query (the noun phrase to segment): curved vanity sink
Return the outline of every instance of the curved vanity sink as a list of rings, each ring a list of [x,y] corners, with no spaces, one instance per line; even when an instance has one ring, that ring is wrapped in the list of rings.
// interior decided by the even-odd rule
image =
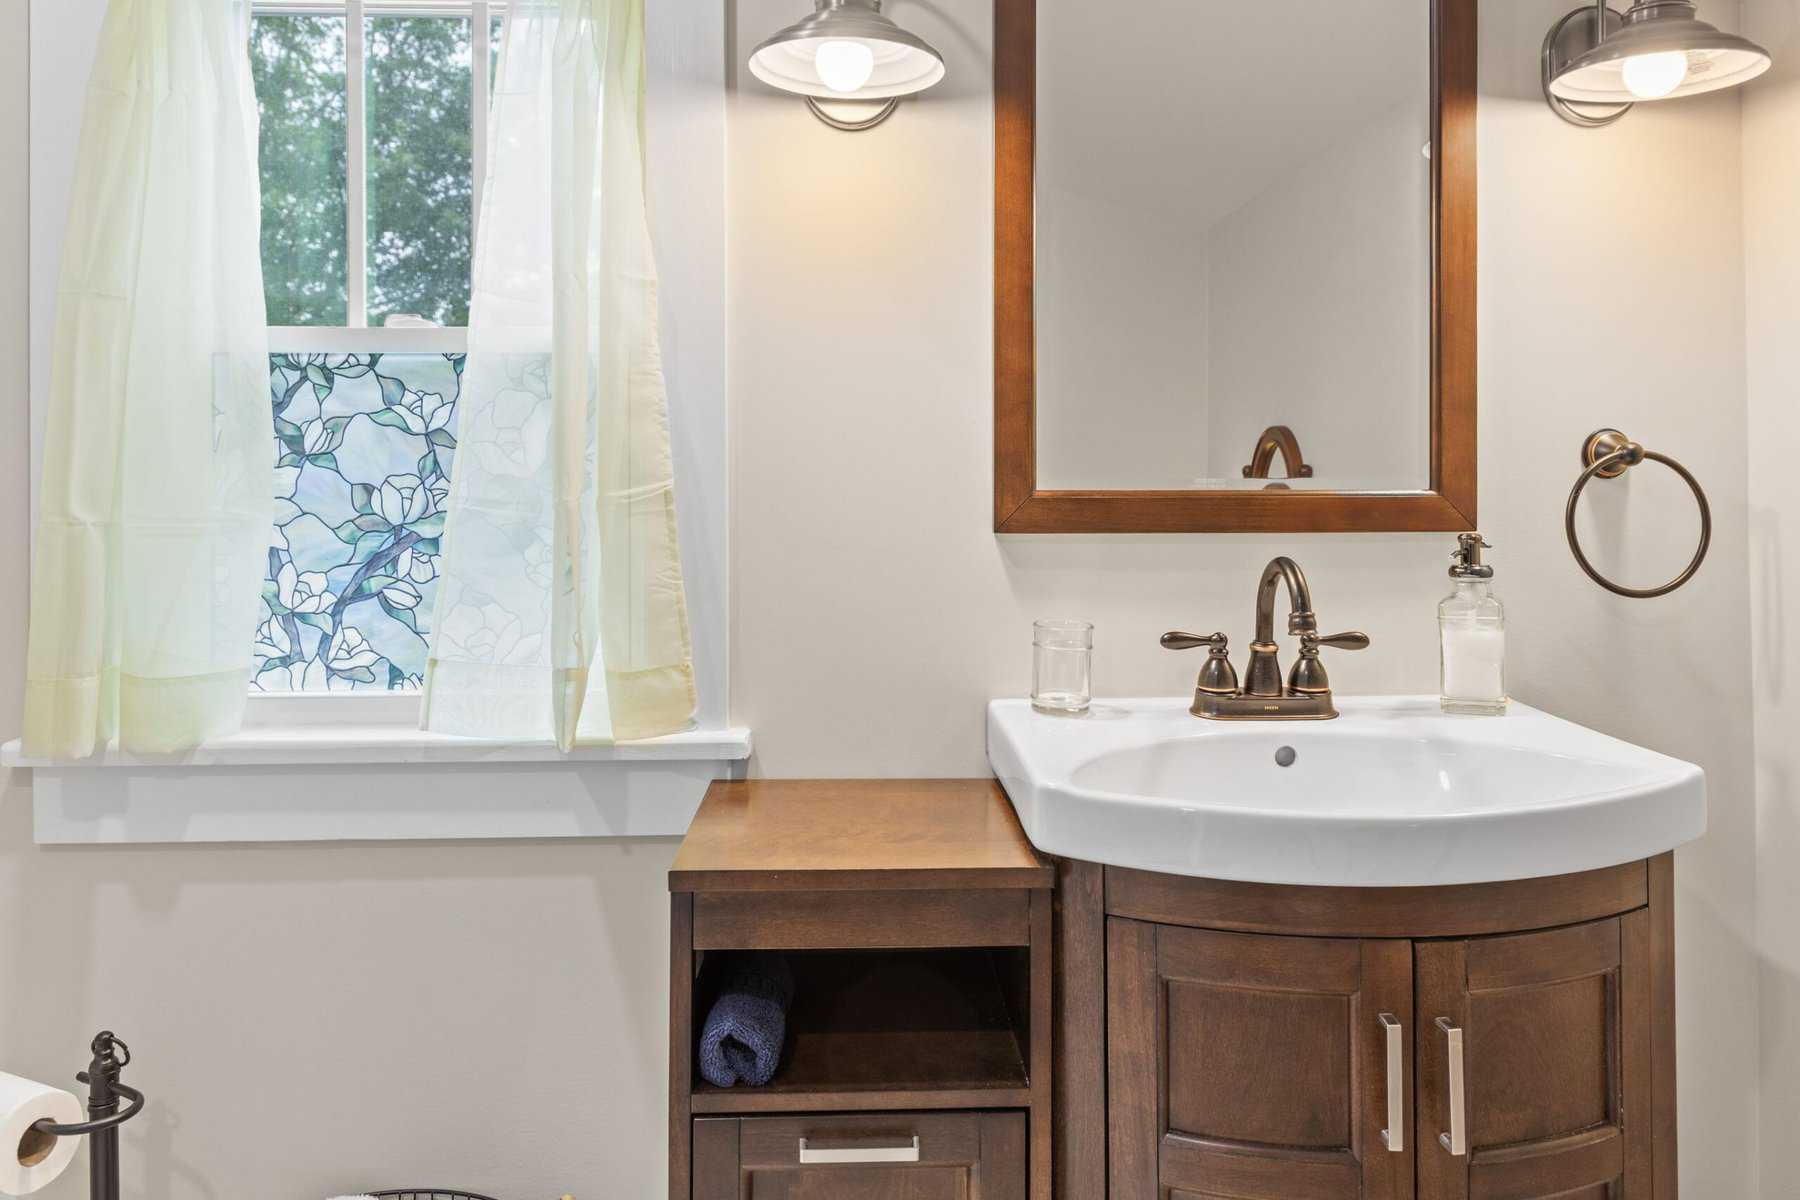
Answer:
[[[1550,876],[1642,860],[1699,837],[1705,830],[1704,775],[1695,765],[1646,750],[1516,703],[1502,718],[1454,717],[1441,713],[1435,696],[1340,699],[1341,718],[1330,722],[1201,720],[1190,715],[1182,698],[1096,702],[1089,714],[1075,718],[1038,713],[1024,700],[994,701],[988,711],[988,757],[1033,844],[1046,853],[1116,866],[1216,879],[1327,886],[1402,886],[1460,884]]]

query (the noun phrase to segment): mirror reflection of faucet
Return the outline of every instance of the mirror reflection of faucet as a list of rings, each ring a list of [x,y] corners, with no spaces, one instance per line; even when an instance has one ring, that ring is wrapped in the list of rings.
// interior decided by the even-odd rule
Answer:
[[[1191,712],[1196,716],[1215,720],[1326,720],[1338,716],[1320,650],[1325,647],[1358,651],[1370,646],[1370,638],[1360,631],[1319,636],[1308,584],[1298,564],[1286,556],[1278,556],[1265,567],[1257,590],[1254,633],[1245,679],[1241,686],[1229,656],[1229,641],[1223,632],[1205,636],[1176,632],[1164,634],[1160,644],[1173,651],[1208,647],[1208,658],[1200,671]],[[1288,633],[1300,637],[1300,655],[1283,683],[1274,631],[1274,606],[1278,585],[1285,583],[1289,602]]]
[[[1313,466],[1305,462],[1295,434],[1288,425],[1271,425],[1259,436],[1250,463],[1241,469],[1245,479],[1270,479],[1274,459],[1278,454],[1282,458],[1287,478],[1311,478],[1314,474]],[[1271,483],[1267,488],[1286,490],[1287,484]]]

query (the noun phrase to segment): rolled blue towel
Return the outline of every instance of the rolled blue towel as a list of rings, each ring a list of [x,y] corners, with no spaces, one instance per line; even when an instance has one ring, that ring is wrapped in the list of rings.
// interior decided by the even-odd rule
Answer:
[[[718,996],[706,1017],[700,1040],[699,1059],[701,1075],[710,1083],[721,1088],[743,1083],[754,1087],[769,1084],[779,1065],[785,1039],[787,1012],[793,997],[793,978],[784,956],[761,952],[738,955],[727,965]]]

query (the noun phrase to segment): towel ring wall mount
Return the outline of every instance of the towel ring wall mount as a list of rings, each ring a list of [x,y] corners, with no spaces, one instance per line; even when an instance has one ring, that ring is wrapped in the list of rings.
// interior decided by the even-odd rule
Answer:
[[[1616,429],[1606,428],[1591,434],[1583,444],[1581,456],[1585,468],[1571,490],[1565,509],[1565,533],[1576,562],[1593,581],[1610,592],[1629,598],[1648,599],[1664,596],[1680,588],[1694,577],[1707,555],[1712,535],[1712,514],[1706,494],[1697,479],[1681,464],[1668,456],[1646,449]],[[1579,499],[1587,484],[1594,478],[1615,479],[1646,459],[1661,464],[1677,474],[1690,488],[1698,505],[1701,521],[1701,536],[1694,557],[1675,579],[1659,587],[1642,589],[1623,586],[1604,577],[1589,561],[1580,544],[1575,525],[1575,515]]]

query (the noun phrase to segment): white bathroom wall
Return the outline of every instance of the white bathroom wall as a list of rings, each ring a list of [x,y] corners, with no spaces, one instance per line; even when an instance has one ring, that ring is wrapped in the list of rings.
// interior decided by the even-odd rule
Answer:
[[[1800,196],[1800,0],[1747,0],[1745,31],[1773,53],[1776,68],[1746,92],[1744,100],[1745,220],[1747,279],[1750,550],[1750,622],[1753,654],[1756,745],[1757,948],[1760,958],[1760,1027],[1761,1196],[1766,1200],[1793,1196],[1795,1185],[1789,1149],[1800,1104],[1800,923],[1800,760],[1794,732],[1800,721],[1800,638],[1788,635],[1784,624],[1800,617],[1800,563],[1800,480],[1788,456],[1800,439],[1800,238],[1793,223]]]
[[[736,0],[728,179],[731,300],[733,719],[756,729],[760,775],[976,775],[984,772],[983,703],[1028,689],[1030,620],[1076,614],[1098,622],[1096,688],[1103,694],[1174,694],[1191,686],[1195,663],[1157,648],[1157,635],[1176,627],[1248,631],[1255,573],[1273,552],[1292,553],[1308,571],[1323,621],[1372,633],[1373,649],[1333,661],[1334,682],[1348,692],[1428,692],[1436,687],[1435,608],[1452,542],[1447,536],[995,537],[991,530],[991,0],[895,0],[892,15],[946,52],[949,78],[873,134],[844,136],[818,125],[797,101],[767,92],[738,65],[751,46],[794,16],[789,0]],[[1521,699],[1706,766],[1712,789],[1712,832],[1678,856],[1682,1174],[1691,1196],[1751,1196],[1756,1118],[1753,925],[1753,823],[1747,671],[1741,176],[1737,95],[1649,107],[1605,133],[1571,129],[1544,108],[1536,74],[1540,39],[1568,0],[1494,0],[1481,6],[1481,505],[1512,622],[1512,689]],[[1561,511],[1584,435],[1611,422],[1687,463],[1710,488],[1718,524],[1710,562],[1690,588],[1657,603],[1612,598],[1581,577],[1562,540]],[[1671,480],[1644,471],[1596,496],[1582,518],[1596,559],[1640,582],[1675,572],[1691,552],[1693,504]],[[1736,4],[1705,4],[1703,16],[1734,26]]]
[[[28,248],[28,176],[23,169],[0,170],[0,431],[0,561],[8,568],[0,571],[0,729],[18,729],[24,667],[24,630],[27,607],[29,528],[23,516],[28,507],[27,439],[21,436],[25,414],[21,399],[28,390],[28,290],[26,284]],[[27,160],[28,53],[26,6],[16,4],[0,7],[0,164],[22,164]],[[13,915],[22,909],[24,898],[11,871],[0,865],[0,963],[21,963],[18,947],[23,923]],[[0,1071],[12,1061],[8,1050],[19,1043],[10,971],[0,979]],[[0,772],[0,831],[27,806],[18,780]],[[0,832],[0,855],[13,840]]]
[[[1682,1184],[1689,1196],[1746,1197],[1756,1195],[1756,970],[1753,952],[1755,840],[1749,700],[1742,269],[1740,94],[1732,93],[1675,104],[1648,105],[1603,132],[1569,127],[1549,114],[1540,97],[1535,46],[1562,4],[1533,2],[1483,5],[1481,377],[1484,528],[1516,569],[1507,593],[1516,630],[1511,662],[1520,692],[1576,720],[1703,765],[1709,777],[1709,833],[1677,854],[1677,978]],[[1713,503],[1716,536],[1704,571],[1685,589],[1658,601],[1627,600],[1604,593],[1579,576],[1562,538],[1561,515],[1583,438],[1609,423],[1685,463],[1704,482]],[[1591,554],[1616,578],[1645,584],[1670,579],[1689,558],[1698,537],[1695,504],[1671,472],[1650,469],[1588,492],[1579,528]],[[1729,28],[1739,24],[1736,4],[1701,4],[1701,16]]]

